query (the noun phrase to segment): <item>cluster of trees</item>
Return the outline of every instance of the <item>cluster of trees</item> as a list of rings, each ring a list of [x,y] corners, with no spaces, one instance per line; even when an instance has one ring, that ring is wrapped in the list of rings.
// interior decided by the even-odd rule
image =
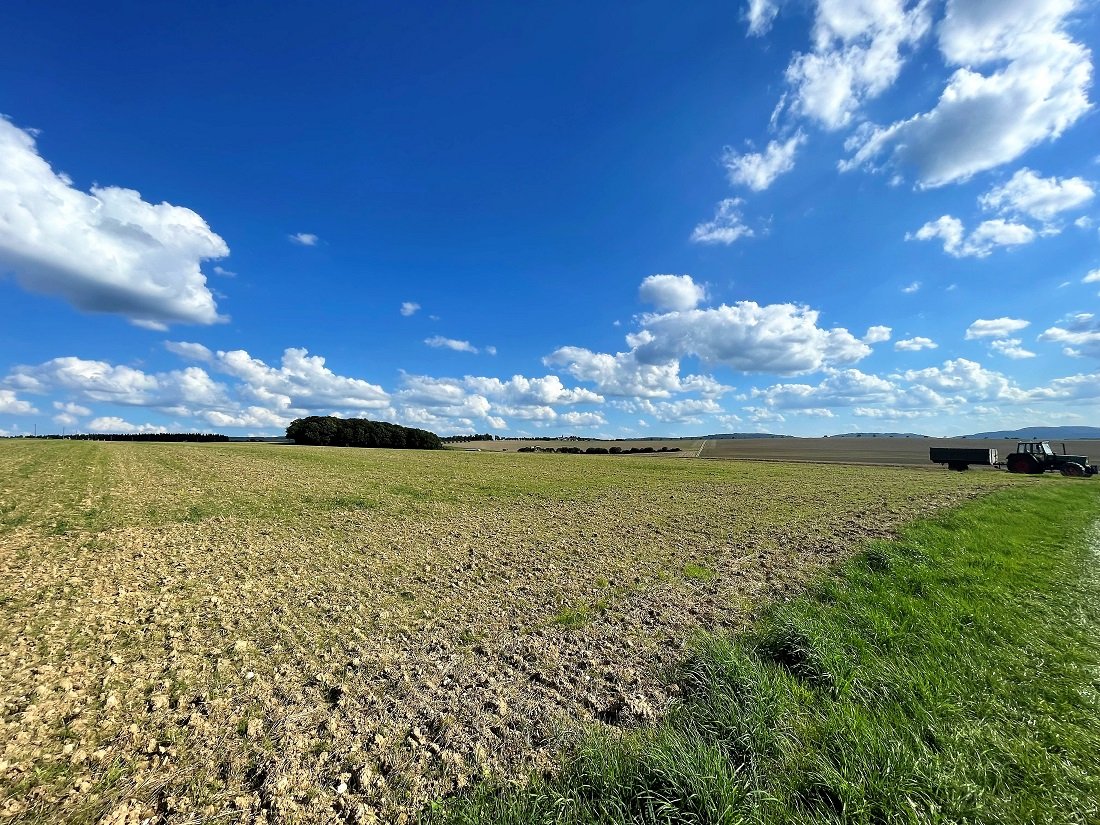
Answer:
[[[53,439],[103,441],[165,442],[221,442],[228,441],[230,437],[220,434],[204,433],[91,433],[89,434],[76,434],[64,435],[52,434],[37,436],[15,436],[22,438]]]
[[[665,452],[678,452],[682,449],[678,447],[667,447],[655,448],[651,446],[643,447],[634,447],[625,449],[615,446],[609,448],[601,447],[589,447],[585,449],[578,447],[564,446],[560,448],[539,446],[526,446],[518,448],[517,452],[536,452],[570,454],[597,454],[608,455]]]
[[[384,422],[353,418],[338,418],[330,416],[311,416],[294,420],[287,428],[286,435],[298,444],[328,446],[399,448],[416,449],[442,449],[442,442],[439,436],[429,431]]]
[[[488,433],[484,434],[464,435],[454,435],[441,437],[441,441],[445,443],[456,443],[478,441],[487,441],[491,442],[497,439],[494,435]]]

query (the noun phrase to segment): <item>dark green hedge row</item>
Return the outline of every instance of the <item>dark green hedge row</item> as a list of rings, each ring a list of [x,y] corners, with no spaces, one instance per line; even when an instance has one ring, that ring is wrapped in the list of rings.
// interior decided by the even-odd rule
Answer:
[[[422,429],[410,428],[390,423],[354,418],[338,418],[330,416],[312,416],[295,420],[287,427],[286,436],[299,444],[325,446],[401,448],[416,449],[443,449],[441,439],[434,433]]]
[[[591,454],[612,455],[663,452],[681,452],[681,447],[665,447],[655,448],[651,446],[643,447],[635,447],[626,449],[616,446],[610,448],[600,447],[589,447],[585,449],[571,446],[554,447],[544,446],[527,446],[518,448],[517,452],[524,453],[537,452],[571,454]]]

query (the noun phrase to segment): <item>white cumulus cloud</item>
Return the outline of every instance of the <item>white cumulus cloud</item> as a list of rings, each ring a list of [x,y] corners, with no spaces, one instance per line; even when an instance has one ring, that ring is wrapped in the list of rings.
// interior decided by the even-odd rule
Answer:
[[[339,375],[326,366],[326,359],[321,356],[311,356],[305,348],[289,348],[284,351],[279,368],[272,366],[242,350],[219,351],[216,356],[215,369],[238,379],[244,384],[239,391],[244,395],[274,409],[322,411],[344,410],[361,411],[388,409],[390,400],[389,394],[379,386],[362,379]]]
[[[12,415],[21,414],[33,414],[38,412],[34,406],[27,402],[18,398],[14,391],[6,389],[0,389],[0,414],[8,414]]]
[[[826,365],[858,361],[871,353],[870,347],[843,328],[824,329],[818,325],[819,312],[808,307],[791,304],[760,305],[750,300],[731,305],[642,316],[642,331],[628,338],[639,363],[660,364],[693,355],[710,364],[720,364],[740,371],[791,374],[816,370]]]
[[[919,42],[929,30],[931,22],[928,0],[911,3],[900,0],[817,0],[814,30],[814,49],[808,53],[796,55],[788,67],[786,77],[791,93],[790,107],[796,113],[814,120],[827,129],[837,129],[849,124],[863,103],[878,96],[892,86],[904,65],[903,51]]]
[[[662,310],[682,311],[695,308],[706,296],[705,290],[702,285],[696,284],[690,275],[674,275],[660,274],[647,277],[642,283],[639,289],[639,296],[642,301],[653,305]]]
[[[1033,358],[1036,354],[1022,347],[1022,340],[1017,338],[1010,339],[998,339],[990,342],[990,350],[1015,360]]]
[[[937,343],[926,337],[916,336],[914,337],[897,341],[894,346],[895,350],[900,351],[920,351],[928,349],[934,349],[938,347]]]
[[[892,333],[892,328],[881,325],[876,325],[869,328],[863,338],[863,342],[868,344],[881,343],[890,340]]]
[[[965,340],[986,339],[1008,339],[1015,333],[1029,326],[1030,322],[1026,320],[1007,317],[992,319],[977,319],[966,329]]]
[[[1012,381],[1002,374],[985,368],[979,363],[966,359],[961,358],[945,361],[942,366],[904,372],[901,377],[917,386],[939,393],[955,394],[970,401],[986,401],[999,399],[1018,400],[1021,396],[1019,389]]]
[[[1100,319],[1092,313],[1082,312],[1070,315],[1058,324],[1045,330],[1039,337],[1039,341],[1047,341],[1062,344],[1064,353],[1073,357],[1088,356],[1100,359]]]
[[[308,233],[295,233],[288,235],[288,238],[291,242],[298,245],[311,247],[317,245],[319,238],[316,234]]]
[[[134,424],[119,417],[107,416],[93,419],[88,425],[90,432],[101,433],[135,434],[142,433],[164,433],[168,431],[166,427],[147,423],[143,424]]]
[[[415,314],[421,307],[418,303],[409,301],[401,303],[400,312],[401,316],[409,317]]]
[[[660,399],[677,393],[696,392],[705,397],[715,397],[728,389],[707,375],[680,376],[680,360],[694,356],[706,364],[726,366],[744,372],[765,372],[792,375],[858,361],[871,353],[870,345],[843,328],[824,328],[818,325],[819,313],[805,306],[789,304],[763,305],[748,301],[708,308],[641,315],[639,330],[627,336],[629,352],[601,353],[574,346],[559,348],[543,360],[548,365],[564,367],[575,378],[593,383],[604,395]],[[889,330],[879,327],[868,333],[877,340]]]
[[[1036,239],[1037,233],[1028,226],[999,218],[982,222],[974,231],[967,235],[961,220],[949,215],[945,215],[926,223],[915,232],[906,234],[905,240],[941,240],[945,252],[954,257],[987,257],[996,247],[1008,247],[1026,244]]]
[[[567,426],[578,427],[586,427],[605,426],[607,422],[603,415],[597,412],[585,412],[571,411],[558,415],[557,422]]]
[[[982,0],[948,0],[944,18],[938,26],[939,47],[947,64],[958,66],[933,109],[885,127],[868,127],[859,131],[847,144],[854,154],[842,168],[871,164],[882,153],[892,161],[915,168],[921,186],[934,187],[961,180],[1012,161],[1037,144],[1057,138],[1090,109],[1088,95],[1092,74],[1090,49],[1072,39],[1064,30],[1065,19],[1079,6],[1074,0]]]
[[[729,389],[709,376],[697,375],[680,376],[680,363],[676,360],[659,363],[641,363],[633,351],[612,354],[594,352],[583,347],[567,346],[558,349],[543,359],[548,366],[562,366],[576,379],[593,383],[598,391],[604,395],[649,398],[664,398],[678,393],[697,392],[705,396],[720,395]]]
[[[558,376],[550,375],[539,378],[530,378],[520,375],[515,375],[506,381],[493,377],[466,376],[461,383],[466,388],[492,399],[497,399],[511,405],[528,406],[541,406],[572,405],[590,403],[598,404],[605,400],[599,395],[585,388],[566,388]]]
[[[793,383],[779,383],[763,389],[753,389],[751,396],[764,402],[769,409],[797,410],[860,405],[885,405],[911,407],[933,402],[940,403],[938,397],[925,395],[914,396],[891,380],[852,368],[830,372],[819,384]]]
[[[65,402],[55,401],[52,406],[63,413],[75,416],[86,416],[91,414],[91,410],[87,408],[71,402]]]
[[[57,423],[66,427],[75,425],[78,421],[80,417],[91,415],[91,410],[85,407],[69,402],[53,401],[53,408],[59,411],[52,419]]]
[[[149,204],[134,190],[110,186],[93,186],[88,193],[78,190],[67,176],[55,172],[39,154],[33,136],[0,116],[0,274],[10,273],[28,290],[61,297],[80,310],[120,314],[136,324],[160,330],[173,323],[211,324],[222,320],[201,269],[202,261],[228,256],[227,245],[195,211],[166,203]]]
[[[979,199],[980,204],[987,209],[1028,215],[1042,221],[1049,221],[1062,212],[1079,207],[1089,202],[1095,194],[1090,183],[1079,177],[1061,179],[1056,177],[1043,178],[1026,167],[1017,171],[1010,180],[1001,186],[994,188]]]

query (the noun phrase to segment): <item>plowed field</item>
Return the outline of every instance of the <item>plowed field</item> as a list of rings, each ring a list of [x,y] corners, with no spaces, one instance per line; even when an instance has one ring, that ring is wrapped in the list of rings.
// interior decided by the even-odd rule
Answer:
[[[198,822],[213,817],[245,822],[400,821],[428,801],[491,776],[508,779],[549,767],[564,738],[583,723],[629,726],[653,718],[677,691],[659,678],[697,628],[739,625],[760,602],[775,598],[904,521],[1005,484],[1043,483],[999,473],[934,473],[915,470],[541,454],[377,451],[266,446],[0,441],[0,821]]]

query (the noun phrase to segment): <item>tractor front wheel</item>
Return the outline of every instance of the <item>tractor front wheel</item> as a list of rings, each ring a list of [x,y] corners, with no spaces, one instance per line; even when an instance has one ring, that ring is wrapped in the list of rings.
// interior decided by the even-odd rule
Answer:
[[[1042,468],[1037,459],[1029,453],[1015,453],[1008,456],[1006,463],[1008,472],[1020,474],[1038,474],[1042,473]]]
[[[1085,468],[1079,464],[1070,462],[1063,465],[1061,469],[1061,475],[1069,477],[1085,477],[1087,474]]]

